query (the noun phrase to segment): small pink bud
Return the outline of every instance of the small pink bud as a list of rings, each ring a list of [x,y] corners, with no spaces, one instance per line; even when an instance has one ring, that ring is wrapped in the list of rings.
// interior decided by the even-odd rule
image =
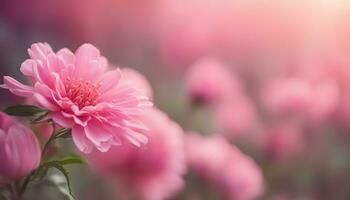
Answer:
[[[30,129],[26,127],[16,120],[3,113],[0,112],[0,175],[1,179],[4,179],[5,181],[16,180],[29,174],[33,170],[39,166],[41,158],[41,152],[39,144],[36,137]]]

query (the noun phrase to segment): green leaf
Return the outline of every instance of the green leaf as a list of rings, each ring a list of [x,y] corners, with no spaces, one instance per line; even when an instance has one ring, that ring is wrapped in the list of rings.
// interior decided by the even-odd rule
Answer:
[[[44,111],[46,112],[42,112],[35,114],[31,117],[30,116],[31,123],[39,123],[43,121],[44,119],[45,121],[45,119],[49,113],[48,111]]]
[[[50,168],[55,168],[63,174],[66,180],[68,191],[70,196],[71,195],[74,199],[71,188],[71,184],[69,176],[69,172],[64,168],[64,165],[73,164],[84,164],[85,162],[84,160],[77,155],[70,155],[65,157],[60,160],[56,161],[50,161],[43,164],[39,167],[38,171],[35,175],[35,178],[43,178],[47,173]]]
[[[74,164],[85,164],[85,161],[80,157],[78,155],[72,154],[73,155],[69,155],[59,160],[51,161],[48,162],[41,165],[38,169],[34,175],[33,179],[42,179],[47,175],[48,171],[49,168],[53,165],[55,165],[52,163],[56,163],[63,166],[65,165]]]
[[[70,155],[68,156],[67,156],[63,158],[59,161],[58,161],[61,165],[74,164],[85,164],[85,162],[82,158],[77,155]]]
[[[60,129],[55,135],[55,138],[71,138],[71,131],[73,130],[66,128],[62,128],[64,129]]]
[[[43,114],[48,112],[48,111],[32,105],[14,105],[16,106],[11,106],[5,109],[4,112],[8,114],[8,115],[22,117],[32,117],[39,114]]]
[[[37,179],[41,180],[47,175],[49,167],[47,166],[45,166],[41,165],[38,169],[33,176],[33,180]]]
[[[73,194],[72,194],[70,178],[69,177],[69,172],[62,166],[64,165],[61,165],[59,161],[52,161],[48,162],[42,165],[46,165],[46,166],[55,168],[61,172],[64,176],[66,180],[68,190],[69,194],[70,195],[74,198]]]

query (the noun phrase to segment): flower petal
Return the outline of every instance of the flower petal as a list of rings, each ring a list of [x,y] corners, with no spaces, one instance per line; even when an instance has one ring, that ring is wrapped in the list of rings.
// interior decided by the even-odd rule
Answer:
[[[140,147],[142,144],[146,144],[148,142],[148,138],[144,135],[140,133],[135,132],[129,129],[124,129],[125,133],[125,135],[126,139],[127,139],[133,144],[136,146]]]
[[[46,98],[42,95],[38,93],[35,93],[33,96],[34,99],[38,102],[40,106],[45,108],[51,111],[58,111],[59,109],[60,108],[51,102]]]
[[[84,73],[89,70],[86,70],[86,68],[90,61],[94,60],[98,60],[100,56],[100,53],[98,49],[92,45],[90,44],[82,44],[77,50],[75,54],[76,55],[75,66],[75,75],[84,77]]]
[[[52,113],[51,116],[52,120],[59,125],[65,128],[70,128],[74,126],[74,121],[72,119],[64,117],[62,113],[60,112],[54,112],[56,113]]]
[[[32,47],[28,49],[28,53],[32,59],[37,59],[42,61],[43,63],[46,59],[48,54],[53,53],[54,53],[51,47],[46,43],[36,43],[30,46]]]
[[[20,72],[21,70],[22,74],[26,75],[27,76],[31,76],[32,78],[33,74],[33,68],[36,67],[36,62],[32,59],[28,59],[24,61],[21,65]]]
[[[7,76],[4,76],[4,84],[0,86],[1,87],[7,89],[8,89],[13,93],[20,96],[29,97],[33,95],[33,88],[29,86],[23,84],[19,82],[11,77]]]
[[[74,126],[72,130],[72,137],[74,142],[78,149],[84,153],[88,154],[91,153],[93,148],[93,144],[89,141],[85,134],[85,132],[83,128],[79,126]]]
[[[113,138],[112,137],[113,133],[109,132],[109,130],[105,129],[103,124],[96,121],[97,120],[92,120],[85,128],[86,135],[89,140],[97,146],[101,145],[102,142],[106,142]]]
[[[112,71],[110,71],[108,72],[103,75],[99,81],[101,85],[101,92],[104,93],[117,86],[119,82],[122,77],[122,75],[120,69],[116,69]]]
[[[55,54],[59,57],[62,58],[62,59],[67,66],[69,64],[74,65],[75,61],[75,56],[69,49],[65,48],[64,48],[60,50]]]

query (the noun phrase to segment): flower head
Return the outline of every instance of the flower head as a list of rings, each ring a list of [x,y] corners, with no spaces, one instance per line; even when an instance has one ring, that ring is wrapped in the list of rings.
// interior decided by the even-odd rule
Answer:
[[[96,171],[105,176],[117,181],[118,190],[125,199],[133,198],[147,200],[157,200],[166,199],[174,195],[184,184],[182,176],[185,172],[185,157],[183,139],[183,131],[177,124],[169,119],[165,114],[158,110],[154,109],[148,109],[145,114],[141,119],[150,130],[146,133],[149,138],[149,143],[143,148],[136,148],[135,146],[128,144],[121,147],[115,146],[105,153],[96,151],[86,156]]]
[[[32,131],[23,125],[19,122],[5,114],[0,112],[0,175],[0,179],[4,179],[7,181],[16,180],[27,175],[33,170],[38,167],[40,162],[41,156],[41,152],[39,144],[35,136]]]
[[[263,102],[266,109],[271,114],[279,116],[295,116],[309,122],[320,124],[331,117],[334,113],[339,102],[340,91],[337,82],[331,79],[323,79],[320,81],[315,82],[302,78],[296,77],[294,78],[282,78],[271,82],[262,95]]]
[[[106,151],[113,145],[119,145],[125,139],[137,145],[147,142],[147,138],[142,134],[147,128],[133,118],[141,112],[143,106],[150,105],[147,97],[143,96],[131,82],[127,81],[119,69],[109,70],[107,59],[101,56],[99,50],[90,44],[84,44],[73,54],[69,49],[62,49],[55,53],[47,43],[35,43],[28,50],[30,58],[23,62],[21,68],[21,72],[31,80],[32,84],[29,86],[23,84],[8,76],[4,76],[4,83],[3,87],[8,89],[15,94],[30,98],[38,105],[51,111],[50,116],[56,123],[65,128],[72,128],[72,135],[74,142],[79,150],[86,153],[91,152],[94,146],[101,151]]]
[[[296,157],[301,153],[304,147],[304,138],[303,133],[301,129],[298,125],[291,123],[282,123],[270,129],[267,136],[265,140],[265,152],[268,158],[272,161],[278,162],[282,162],[287,161]]]
[[[226,65],[218,60],[210,58],[206,58],[198,61],[190,68],[188,70],[186,74],[186,84],[187,90],[189,95],[192,99],[201,103],[212,104],[217,104],[238,94],[240,94],[241,90],[241,83],[238,77],[233,74]]]
[[[251,158],[239,151],[236,147],[232,146],[222,138],[217,136],[209,138],[203,138],[199,135],[191,132],[186,139],[186,145],[187,161],[190,168],[192,170],[201,178],[212,186],[220,195],[222,199],[249,200],[255,199],[263,193],[263,176],[261,170]]]

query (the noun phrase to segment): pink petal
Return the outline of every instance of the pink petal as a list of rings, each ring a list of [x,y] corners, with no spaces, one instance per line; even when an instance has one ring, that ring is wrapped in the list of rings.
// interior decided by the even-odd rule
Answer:
[[[54,53],[51,48],[47,43],[36,43],[30,46],[32,47],[28,49],[28,52],[31,58],[33,59],[37,59],[42,61],[42,62],[46,60],[47,55],[51,53]]]
[[[85,130],[87,138],[97,146],[98,146],[102,143],[100,142],[105,142],[109,141],[112,137],[113,133],[109,132],[109,130],[105,129],[104,130],[104,125],[101,123],[96,122],[96,120],[89,122],[88,126],[85,127]]]
[[[140,132],[147,131],[148,129],[143,123],[135,120],[131,121],[133,120],[124,120],[123,122],[125,123],[123,124],[130,128],[136,131]]]
[[[53,53],[52,53],[47,56],[47,60],[46,65],[47,63],[47,68],[48,72],[54,72],[60,74],[61,71],[66,68],[66,64],[63,62],[61,62],[57,55]]]
[[[52,77],[52,73],[55,72],[51,70],[53,69],[49,69],[48,66],[47,60],[46,60],[44,65],[38,64],[40,65],[36,65],[36,67],[33,67],[33,74],[36,80],[37,81],[45,84],[49,87],[53,89],[54,89],[54,82]]]
[[[36,93],[40,93],[42,96],[47,97],[52,97],[52,91],[47,85],[37,82],[36,84],[35,82],[34,88]]]
[[[87,64],[86,68],[90,70],[86,70],[85,74],[84,72],[84,77],[81,77],[93,82],[98,81],[101,76],[103,72],[102,68],[101,67],[99,62],[95,60],[92,61],[91,61]]]
[[[88,154],[91,153],[92,149],[93,149],[93,145],[87,138],[85,134],[85,132],[83,128],[79,126],[74,126],[72,130],[72,137],[74,142],[78,149],[84,153]]]
[[[36,67],[36,63],[35,61],[31,59],[28,59],[24,61],[21,65],[20,72],[21,70],[22,74],[26,75],[27,76],[33,76],[33,68]]]
[[[104,74],[99,81],[100,81],[101,87],[101,92],[104,93],[108,91],[117,86],[122,76],[120,69],[115,69],[117,70],[110,71]]]
[[[62,59],[66,65],[71,64],[73,65],[75,62],[75,56],[69,49],[65,48],[64,48],[60,50],[55,54],[59,57],[62,58]]]
[[[61,96],[65,96],[66,94],[65,86],[64,85],[62,81],[60,76],[55,71],[54,73],[53,71],[52,76],[54,80],[54,88],[57,94],[59,94]]]
[[[102,56],[99,58],[99,61],[102,72],[103,70],[104,72],[107,71],[107,70],[109,67],[108,61],[107,58],[106,58]]]
[[[133,130],[124,129],[125,131],[125,136],[130,142],[136,146],[140,147],[142,143],[143,144],[146,144],[148,142],[148,138],[144,135],[143,134],[132,131]]]
[[[52,120],[59,125],[65,128],[70,128],[74,126],[74,121],[72,119],[64,117],[62,113],[60,112],[54,112],[56,113],[52,113],[51,116]]]
[[[0,86],[3,88],[8,89],[13,93],[20,96],[29,97],[33,95],[33,88],[29,86],[23,84],[19,82],[11,77],[7,76],[4,76],[4,84]]]
[[[62,115],[67,118],[72,118],[76,124],[78,124],[83,127],[87,126],[88,120],[89,122],[90,117],[80,117],[80,118],[74,115],[75,114],[70,114],[63,111],[62,110]]]
[[[90,61],[94,60],[98,60],[100,56],[100,53],[98,49],[92,45],[90,44],[84,44],[78,48],[75,54],[76,56],[75,65],[76,69],[75,70],[75,74],[80,76],[84,74],[87,71],[86,68]]]
[[[33,96],[33,97],[40,105],[41,106],[51,111],[58,111],[59,109],[60,108],[56,106],[56,105],[51,102],[46,98],[40,94],[36,93]]]

